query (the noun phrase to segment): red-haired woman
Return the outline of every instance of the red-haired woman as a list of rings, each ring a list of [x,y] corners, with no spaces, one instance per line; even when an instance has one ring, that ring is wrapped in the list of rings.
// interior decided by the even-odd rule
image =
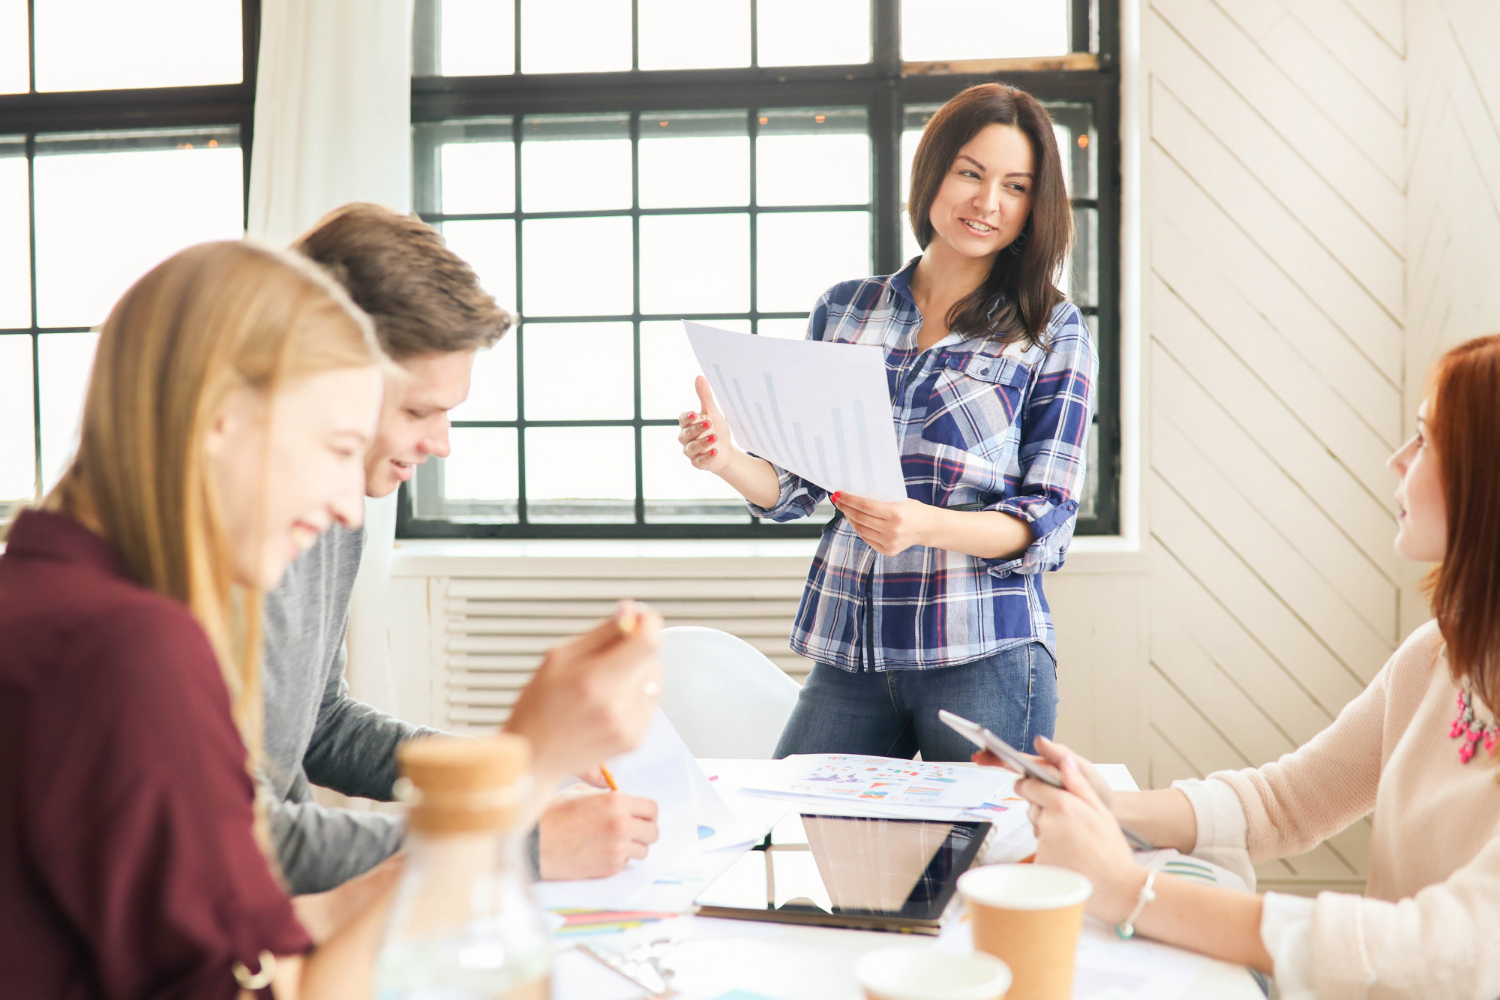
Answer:
[[[1057,704],[1054,630],[1040,575],[1061,566],[1074,530],[1094,403],[1097,362],[1084,318],[1056,286],[1072,237],[1072,216],[1051,118],[1031,95],[996,83],[971,87],[944,105],[927,124],[915,155],[908,209],[922,254],[893,275],[844,281],[825,292],[809,316],[808,339],[883,347],[908,500],[893,504],[833,491],[830,498],[841,514],[822,535],[794,627],[792,648],[816,663],[775,753],[837,752],[963,761],[971,746],[937,719],[939,708],[957,709],[1019,747],[1053,731]],[[810,515],[839,483],[815,483],[736,448],[704,378],[696,384],[703,411],[682,414],[679,440],[694,466],[719,475],[749,501],[752,513],[780,522]]]
[[[1128,920],[1141,934],[1274,973],[1282,998],[1357,997],[1491,1000],[1500,994],[1500,772],[1495,707],[1500,705],[1500,335],[1462,343],[1438,361],[1417,418],[1417,433],[1388,462],[1399,479],[1397,552],[1411,561],[1439,563],[1428,579],[1435,619],[1412,633],[1363,693],[1348,704],[1330,726],[1296,751],[1257,769],[1221,772],[1163,790],[1110,794],[1090,765],[1058,744],[1042,743],[1042,754],[1062,770],[1066,792],[1024,779],[1017,788],[1030,802],[1039,840],[1038,861],[1078,869],[1095,883],[1089,911],[1110,923]],[[1157,875],[1151,885],[1118,831],[1117,817],[1159,845],[1203,853],[1250,874],[1249,862],[1300,854],[1374,811],[1366,896],[1323,893],[1316,900],[1273,893],[1251,896]]]

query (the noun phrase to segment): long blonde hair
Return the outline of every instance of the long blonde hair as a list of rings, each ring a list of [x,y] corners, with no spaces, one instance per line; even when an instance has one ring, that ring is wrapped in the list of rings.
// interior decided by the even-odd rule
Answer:
[[[332,370],[385,363],[369,321],[331,280],[305,259],[243,242],[202,243],[177,253],[140,278],[115,305],[102,329],[86,400],[78,449],[74,460],[44,504],[90,521],[114,545],[135,582],[184,603],[202,626],[218,658],[252,771],[260,766],[264,707],[259,666],[261,595],[233,584],[229,544],[207,459],[206,436],[232,389],[246,386],[269,399],[285,381]],[[268,847],[262,809],[258,810],[257,837]]]

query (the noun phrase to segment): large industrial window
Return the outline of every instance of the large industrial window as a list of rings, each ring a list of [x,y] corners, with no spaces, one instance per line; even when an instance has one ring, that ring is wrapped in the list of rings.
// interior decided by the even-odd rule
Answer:
[[[0,520],[11,501],[32,500],[50,488],[72,455],[99,325],[120,293],[156,262],[185,246],[208,239],[237,238],[243,233],[246,144],[251,123],[258,3],[235,0],[196,0],[191,5],[165,0],[0,0],[0,430]]]
[[[1078,241],[1065,285],[1095,330],[1101,361],[1100,404],[1079,531],[1106,535],[1118,531],[1118,141],[1116,0],[845,0],[572,0],[418,0],[413,98],[416,206],[523,323],[478,362],[471,400],[454,413],[453,456],[426,464],[402,491],[399,530],[406,537],[789,537],[817,532],[817,523],[762,524],[718,478],[692,469],[676,444],[676,414],[697,406],[691,383],[697,369],[679,321],[686,318],[764,336],[801,337],[814,299],[837,280],[893,272],[918,252],[902,209],[912,154],[925,121],[944,100],[975,82],[999,79],[1037,95],[1053,114],[1075,208]]]

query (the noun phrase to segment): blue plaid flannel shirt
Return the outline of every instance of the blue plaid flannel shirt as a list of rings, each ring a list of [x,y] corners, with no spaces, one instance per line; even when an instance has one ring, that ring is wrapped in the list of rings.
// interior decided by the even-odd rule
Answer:
[[[1055,632],[1039,574],[1061,567],[1073,534],[1094,407],[1098,364],[1090,333],[1078,309],[1067,301],[1056,307],[1047,332],[1048,349],[1026,343],[1003,348],[988,338],[950,334],[924,353],[917,350],[917,332],[922,320],[908,285],[915,260],[894,275],[842,282],[823,294],[809,318],[808,339],[883,345],[908,497],[941,507],[978,501],[1027,521],[1035,540],[1013,559],[988,559],[918,545],[891,557],[878,555],[843,518],[823,536],[813,561],[791,637],[791,649],[813,660],[852,671],[937,668],[974,661],[1040,639],[1055,656]],[[781,494],[774,508],[749,505],[753,514],[781,522],[810,515],[830,491],[778,467]]]

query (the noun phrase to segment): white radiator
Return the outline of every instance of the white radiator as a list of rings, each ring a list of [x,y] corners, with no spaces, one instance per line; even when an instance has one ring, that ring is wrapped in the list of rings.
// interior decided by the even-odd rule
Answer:
[[[619,597],[630,597],[647,602],[665,617],[667,625],[698,625],[721,629],[745,639],[800,682],[811,668],[811,662],[790,652],[788,638],[805,580],[807,560],[759,557],[754,559],[548,560],[544,570],[531,559],[507,560],[502,572],[491,562],[484,577],[433,576],[428,578],[430,662],[433,666],[430,715],[433,724],[457,732],[487,732],[503,722],[547,649],[595,624],[612,612]]]

